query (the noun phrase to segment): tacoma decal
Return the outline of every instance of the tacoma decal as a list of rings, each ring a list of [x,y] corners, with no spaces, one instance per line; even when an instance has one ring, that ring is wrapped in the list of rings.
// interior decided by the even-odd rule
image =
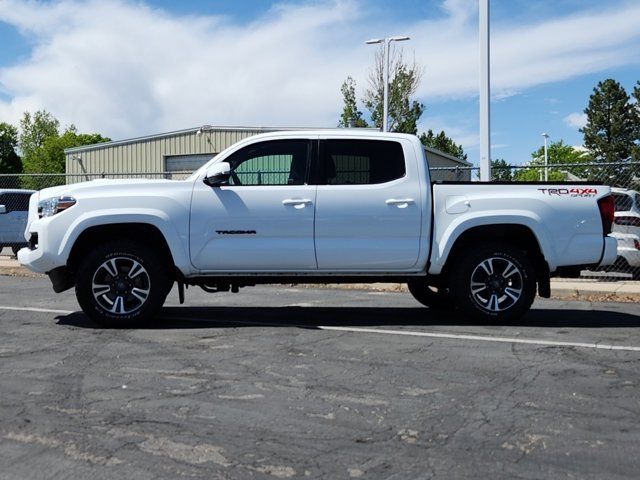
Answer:
[[[216,233],[220,235],[253,235],[257,234],[256,230],[216,230]]]

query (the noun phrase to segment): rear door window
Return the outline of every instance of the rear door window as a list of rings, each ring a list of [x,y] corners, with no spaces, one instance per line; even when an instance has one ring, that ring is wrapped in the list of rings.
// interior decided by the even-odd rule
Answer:
[[[357,185],[386,183],[403,177],[406,173],[405,160],[401,144],[394,141],[366,140],[352,139],[354,140],[323,140],[321,148],[322,154],[319,179],[321,184],[338,185]]]

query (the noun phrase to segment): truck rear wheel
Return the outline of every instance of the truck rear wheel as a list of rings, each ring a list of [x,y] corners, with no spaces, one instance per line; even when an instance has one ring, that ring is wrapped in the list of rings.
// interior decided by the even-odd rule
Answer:
[[[138,326],[152,318],[161,308],[172,285],[172,280],[158,255],[148,246],[135,242],[122,240],[105,243],[97,246],[85,256],[77,271],[76,282],[76,297],[83,311],[91,318],[102,326],[126,328]]]
[[[443,309],[450,306],[450,300],[447,294],[441,289],[437,289],[431,286],[423,279],[413,279],[408,281],[408,289],[411,294],[417,301],[426,306],[433,309]]]
[[[495,242],[473,250],[459,257],[453,266],[449,277],[450,291],[456,306],[464,313],[477,319],[503,322],[517,319],[527,312],[533,302],[536,291],[536,280],[535,271],[525,252],[508,244]]]

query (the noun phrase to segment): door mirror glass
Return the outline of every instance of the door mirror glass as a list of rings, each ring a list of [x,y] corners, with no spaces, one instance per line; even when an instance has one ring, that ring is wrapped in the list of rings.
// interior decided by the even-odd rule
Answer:
[[[210,186],[218,186],[222,185],[227,184],[231,175],[231,167],[229,163],[225,162],[219,162],[221,163],[216,163],[209,167],[207,171],[205,176],[204,183]]]
[[[7,213],[6,208],[6,206],[4,205],[0,205],[0,214],[4,214]]]

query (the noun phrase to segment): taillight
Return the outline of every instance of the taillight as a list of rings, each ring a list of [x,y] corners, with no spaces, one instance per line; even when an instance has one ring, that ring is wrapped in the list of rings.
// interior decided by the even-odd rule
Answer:
[[[612,230],[612,225],[614,221],[615,204],[614,199],[612,195],[608,195],[599,199],[598,204],[601,216],[602,223],[603,229],[603,234],[606,235],[610,234]]]
[[[625,226],[640,226],[640,217],[626,216],[616,216],[614,220],[614,223],[618,225]]]
[[[638,250],[640,250],[640,241],[638,239],[634,239],[634,247]]]

